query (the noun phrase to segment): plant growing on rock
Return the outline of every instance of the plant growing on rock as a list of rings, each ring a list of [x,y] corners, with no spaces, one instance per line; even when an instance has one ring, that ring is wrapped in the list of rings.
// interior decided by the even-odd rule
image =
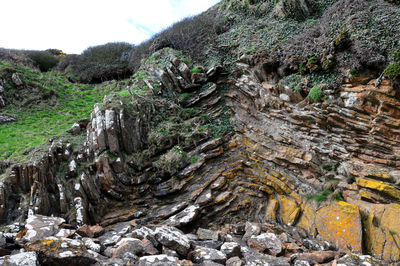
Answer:
[[[314,72],[318,71],[320,68],[320,60],[315,56],[310,57],[307,61],[307,64],[306,65],[308,69],[309,69],[311,73]]]
[[[183,151],[182,147],[178,146],[174,146],[173,148],[169,150],[166,154],[162,155],[159,160],[155,162],[155,166],[167,172],[171,172],[177,169],[180,165],[187,157],[187,155],[185,151]]]
[[[320,101],[322,96],[322,92],[319,87],[320,86],[316,86],[312,88],[309,93],[307,97],[308,98],[312,100],[314,102],[318,102]]]
[[[195,67],[191,69],[191,73],[201,73],[202,72],[201,68]]]
[[[333,193],[333,191],[329,190],[323,190],[322,192],[306,196],[306,199],[309,200],[314,200],[319,203],[320,203],[327,200],[329,195]]]
[[[394,62],[389,65],[389,67],[388,65],[384,71],[385,76],[386,76],[391,79],[395,79],[400,78],[400,64],[396,62]]]

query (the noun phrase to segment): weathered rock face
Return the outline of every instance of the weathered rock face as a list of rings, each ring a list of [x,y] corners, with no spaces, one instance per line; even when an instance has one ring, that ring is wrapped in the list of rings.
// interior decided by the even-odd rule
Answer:
[[[399,199],[399,189],[397,185],[398,152],[399,144],[397,131],[399,120],[396,93],[389,81],[383,81],[376,89],[372,80],[365,85],[343,84],[337,101],[306,105],[302,103],[297,104],[281,99],[278,87],[271,81],[254,79],[250,71],[236,82],[237,89],[230,92],[227,96],[233,99],[237,124],[244,137],[234,145],[243,145],[249,153],[250,161],[246,164],[254,169],[261,168],[264,173],[274,169],[275,173],[267,177],[266,186],[280,195],[277,201],[270,200],[266,217],[279,220],[287,224],[297,224],[312,234],[318,234],[342,248],[360,252],[365,251],[387,260],[398,260],[399,249],[389,244],[384,252],[383,242],[393,243],[393,237],[389,237],[384,231],[396,236],[398,228],[389,221],[388,216],[396,214],[396,205],[383,205],[389,203],[396,204]],[[337,178],[336,192],[342,192],[343,198],[352,204],[342,202],[325,204],[318,208],[313,207],[299,196],[324,189],[328,180],[322,164],[339,165],[338,170],[330,172],[331,178]],[[348,184],[353,178],[356,183]],[[387,229],[381,228],[384,223]]]
[[[27,214],[17,212],[24,202],[14,196],[17,192],[30,193],[29,203],[25,207],[30,213],[24,237],[27,249],[37,252],[41,261],[62,263],[77,259],[87,263],[122,263],[130,261],[144,265],[155,263],[167,265],[176,261],[189,259],[196,263],[242,263],[265,263],[285,265],[307,263],[325,263],[343,255],[332,249],[340,249],[349,252],[368,253],[389,261],[399,260],[398,236],[400,229],[395,219],[400,211],[399,205],[400,195],[399,150],[400,104],[390,82],[385,80],[375,89],[372,80],[362,85],[349,83],[342,86],[334,98],[323,103],[310,103],[298,93],[282,91],[276,83],[276,73],[258,73],[262,67],[238,63],[239,75],[234,79],[213,76],[213,82],[208,83],[212,70],[193,76],[184,63],[173,59],[167,68],[154,70],[154,79],[161,82],[162,88],[159,92],[154,88],[150,99],[139,98],[130,106],[106,98],[104,106],[96,105],[86,129],[86,142],[81,151],[73,151],[69,144],[52,145],[47,155],[38,163],[30,165],[13,165],[8,176],[8,184],[0,184],[0,214],[10,221]],[[212,139],[205,133],[194,134],[201,118],[189,116],[178,130],[194,127],[185,137],[168,135],[172,122],[165,122],[159,113],[175,114],[187,107],[206,111],[207,120],[217,120],[224,109],[221,104],[223,96],[234,113],[231,122],[236,127],[233,133]],[[62,216],[70,226],[61,232],[58,220],[51,220],[52,227],[48,228],[45,217],[42,222],[32,223],[37,214]],[[71,243],[61,238],[75,234],[87,238]],[[96,235],[88,224],[99,224],[107,230]],[[31,230],[45,227],[42,233],[34,243]],[[40,252],[41,248],[51,248],[55,245],[62,253]],[[177,92],[188,92],[189,99],[177,99]],[[322,238],[333,244],[308,239],[304,240],[306,236]],[[187,232],[198,232],[194,240]],[[43,237],[57,237],[53,239],[43,242]],[[168,165],[168,157],[173,163]]]

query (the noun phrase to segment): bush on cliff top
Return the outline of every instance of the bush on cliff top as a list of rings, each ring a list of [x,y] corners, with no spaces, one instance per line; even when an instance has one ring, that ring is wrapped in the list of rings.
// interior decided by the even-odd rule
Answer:
[[[107,43],[107,44],[90,47],[83,52],[80,56],[76,55],[68,55],[57,67],[58,70],[64,71],[71,76],[76,76],[79,81],[86,83],[97,83],[114,79],[122,79],[129,76],[133,73],[128,67],[133,45],[122,42],[118,42],[114,43]]]

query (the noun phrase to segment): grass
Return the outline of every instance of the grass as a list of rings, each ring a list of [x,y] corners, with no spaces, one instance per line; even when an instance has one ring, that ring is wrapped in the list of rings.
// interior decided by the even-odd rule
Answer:
[[[191,69],[191,73],[200,73],[203,71],[199,68],[196,67]]]
[[[13,94],[21,93],[25,96],[20,100],[14,99],[11,103],[1,110],[0,114],[12,116],[17,118],[17,122],[0,125],[0,160],[8,159],[12,161],[24,161],[29,160],[28,155],[29,151],[35,148],[44,148],[49,138],[65,133],[75,122],[81,119],[89,118],[93,109],[93,105],[97,102],[101,102],[105,94],[109,92],[107,88],[97,87],[81,84],[71,83],[64,77],[55,73],[41,73],[22,66],[14,66],[10,64],[2,62],[0,65],[0,74],[10,71],[17,73],[25,83],[23,88],[12,88],[7,91],[9,100],[13,98]],[[49,93],[52,90],[51,98],[42,97]]]
[[[197,163],[195,162],[199,162],[197,161],[201,158],[200,157],[199,155],[194,155],[193,157],[192,155],[191,162],[192,164]]]
[[[319,193],[306,196],[307,200],[314,200],[319,203],[327,200],[329,195],[333,192],[330,190],[323,190],[323,191]]]
[[[189,99],[191,95],[188,93],[182,93],[179,98],[180,101],[183,102],[184,102]]]

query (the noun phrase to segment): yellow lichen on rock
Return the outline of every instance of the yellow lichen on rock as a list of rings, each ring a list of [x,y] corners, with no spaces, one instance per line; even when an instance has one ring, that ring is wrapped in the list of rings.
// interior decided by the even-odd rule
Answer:
[[[368,188],[370,189],[379,191],[384,193],[392,197],[400,200],[400,190],[399,190],[393,186],[384,182],[369,179],[361,178],[357,178],[356,181],[357,185],[361,187]]]
[[[288,196],[280,196],[281,204],[281,217],[284,223],[290,226],[295,224],[298,218],[301,211],[296,201],[287,197]]]
[[[266,212],[266,218],[272,221],[276,221],[277,212],[279,207],[279,204],[277,200],[271,197],[269,201],[268,200],[268,204]]]
[[[301,206],[302,211],[301,215],[298,221],[297,226],[303,229],[309,233],[311,235],[315,237],[317,234],[315,223],[316,211],[310,204],[311,203],[306,202]]]
[[[355,252],[362,252],[362,227],[359,209],[356,205],[354,205],[341,201],[324,207],[318,210],[316,216],[316,225],[319,235],[328,241],[334,243],[337,247]]]
[[[367,217],[364,218],[363,222],[365,230],[365,245],[368,251],[382,259],[396,261],[400,259],[400,224],[398,220],[400,216],[400,204],[394,204],[384,205],[378,204],[375,209],[371,209],[374,213],[369,213]]]

